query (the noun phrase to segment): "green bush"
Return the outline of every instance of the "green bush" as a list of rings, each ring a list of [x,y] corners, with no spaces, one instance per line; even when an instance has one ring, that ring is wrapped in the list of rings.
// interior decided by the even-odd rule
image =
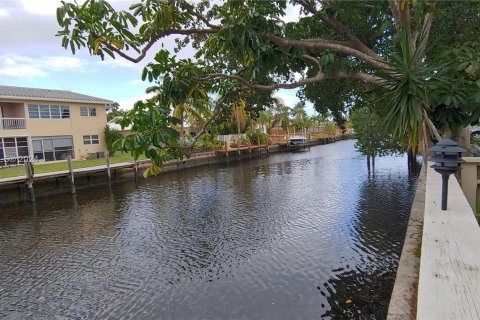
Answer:
[[[253,145],[256,145],[260,140],[260,144],[265,144],[267,140],[268,136],[264,133],[259,131],[260,130],[257,130],[253,132],[248,134],[249,139]]]
[[[114,156],[115,152],[119,150],[119,147],[116,147],[114,144],[115,141],[120,140],[124,137],[123,136],[120,131],[113,129],[111,129],[107,124],[104,129],[105,142],[110,156]]]
[[[241,141],[241,145],[248,145],[252,142],[251,141],[249,137],[249,135],[245,136],[246,137],[242,136]]]
[[[223,147],[224,145],[223,141],[218,141],[214,135],[207,134],[203,134],[197,142],[194,147],[194,150],[213,149],[215,149]]]

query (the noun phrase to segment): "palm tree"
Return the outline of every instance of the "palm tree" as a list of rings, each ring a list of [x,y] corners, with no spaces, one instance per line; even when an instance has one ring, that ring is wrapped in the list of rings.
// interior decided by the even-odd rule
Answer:
[[[304,134],[304,129],[306,129],[307,120],[308,118],[307,114],[305,110],[305,106],[303,103],[299,102],[293,108],[291,112],[293,117],[294,117],[293,121],[294,129],[298,129],[302,130],[302,134]]]
[[[238,104],[233,105],[232,110],[231,108],[230,120],[232,124],[236,124],[237,128],[237,132],[239,136],[243,130],[244,131],[246,127],[246,121],[245,100],[241,99]]]
[[[284,101],[280,98],[274,98],[274,102],[272,106],[273,111],[274,110],[275,114],[274,114],[272,126],[277,128],[277,134],[279,131],[280,127],[285,130],[287,130],[288,129],[290,108],[289,107],[285,105]]]
[[[261,129],[263,133],[267,133],[266,130],[270,125],[270,122],[271,124],[273,118],[271,113],[268,111],[260,111],[259,114],[257,121],[257,122],[261,127]]]
[[[427,141],[427,128],[439,139],[440,138],[433,124],[428,115],[430,111],[428,95],[429,87],[429,81],[435,73],[423,62],[424,58],[424,49],[419,45],[410,43],[407,31],[400,32],[399,52],[391,55],[391,60],[389,64],[393,71],[389,72],[387,75],[386,85],[390,90],[382,97],[385,101],[386,113],[385,121],[388,129],[392,132],[394,138],[402,143],[408,151],[409,165],[413,166],[415,162],[414,159],[420,146],[425,152]],[[423,43],[423,36],[419,37],[418,43]]]
[[[189,124],[190,126],[194,126],[203,125],[208,117],[209,117],[211,112],[204,100],[199,100],[189,99],[175,106],[173,110],[173,116],[180,120],[180,140],[182,143],[185,142],[185,137],[184,128],[185,124]]]
[[[173,116],[180,120],[180,125],[179,131],[180,135],[180,142],[185,143],[184,126],[185,124],[196,125],[203,125],[208,117],[211,116],[211,110],[208,104],[208,98],[204,91],[198,88],[192,88],[190,91],[186,99],[174,105],[172,102],[173,112]],[[152,86],[146,89],[146,93],[154,93],[158,95],[162,95],[162,88],[159,86]],[[195,95],[195,100],[191,97]]]

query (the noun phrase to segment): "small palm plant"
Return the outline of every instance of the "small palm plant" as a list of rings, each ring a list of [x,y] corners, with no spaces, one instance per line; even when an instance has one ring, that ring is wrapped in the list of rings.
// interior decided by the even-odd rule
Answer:
[[[406,30],[399,33],[399,50],[391,55],[389,63],[390,69],[385,71],[386,75],[386,79],[385,85],[388,89],[381,99],[385,107],[385,124],[395,139],[405,146],[411,157],[417,154],[420,146],[425,153],[427,140],[427,128],[435,136],[439,139],[438,133],[429,117],[430,110],[429,103],[429,88],[431,79],[435,76],[434,69],[430,67],[424,62],[425,56],[421,44],[425,35],[420,36],[416,43],[410,43]]]

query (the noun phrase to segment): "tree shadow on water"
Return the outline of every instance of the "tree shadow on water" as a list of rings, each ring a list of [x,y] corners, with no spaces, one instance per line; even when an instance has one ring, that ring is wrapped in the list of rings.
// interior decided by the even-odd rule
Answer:
[[[339,267],[333,270],[329,280],[317,288],[327,299],[329,306],[322,306],[325,311],[321,318],[342,319],[385,319],[387,315],[389,302],[403,243],[414,193],[416,181],[412,175],[378,172],[374,175],[370,175],[364,182],[360,190],[360,197],[353,216],[351,227],[351,235],[350,256],[343,257]]]

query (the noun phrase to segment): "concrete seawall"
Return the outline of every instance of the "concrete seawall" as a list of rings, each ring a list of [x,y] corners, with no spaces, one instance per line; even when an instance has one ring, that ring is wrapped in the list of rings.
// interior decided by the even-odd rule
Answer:
[[[389,308],[388,319],[480,319],[480,309],[478,305],[480,298],[480,256],[478,255],[480,243],[480,228],[471,207],[455,176],[450,177],[448,185],[448,205],[446,210],[441,210],[442,180],[441,175],[433,170],[430,163],[423,168],[412,209],[408,227]],[[475,170],[473,174],[476,179],[476,174]]]
[[[40,198],[57,194],[66,194],[72,192],[68,173],[63,175],[54,177],[42,177],[34,180],[35,197]],[[191,158],[181,161],[170,161],[164,164],[162,169],[162,173],[191,168],[212,164],[225,162],[222,156],[215,156],[215,152],[206,152],[208,153],[195,154]],[[0,184],[0,205],[5,204],[11,204],[16,202],[29,201],[26,185],[24,181],[16,182]],[[108,178],[106,169],[100,171],[82,172],[75,173],[75,189],[85,189],[93,186],[108,185]],[[111,168],[111,180],[113,184],[134,180],[133,164],[128,167],[118,168]],[[138,166],[139,179],[145,179],[141,175],[144,169],[148,167],[150,163],[149,161],[141,161]]]
[[[421,237],[425,204],[426,176],[426,167],[424,166],[421,170],[414,199],[412,205],[410,216],[397,272],[395,282],[389,305],[387,320],[412,320],[416,318],[416,311],[417,291],[420,260],[420,253]]]
[[[252,159],[267,156],[267,152],[264,148],[263,150],[253,150],[251,153],[243,150],[240,154],[231,152],[229,156],[217,154],[214,151],[192,154],[192,156],[181,161],[175,160],[164,163],[161,174],[164,173],[209,165]],[[36,199],[57,194],[68,194],[71,190],[68,173],[66,173],[63,175],[52,177],[44,177],[40,178],[34,177],[34,186]],[[19,179],[21,180],[0,184],[0,205],[12,204],[19,202],[29,201],[27,188],[24,179]],[[83,189],[100,185],[108,185],[108,179],[106,169],[93,172],[75,172],[75,189]],[[113,184],[134,179],[134,172],[131,164],[129,168],[111,168],[112,185]],[[332,143],[341,140],[351,139],[351,136],[340,136],[335,138],[326,138],[315,141],[312,145],[316,145]],[[277,145],[269,146],[269,153],[284,152],[289,151],[286,146]],[[145,179],[140,175],[144,169],[149,166],[149,161],[144,161],[139,164],[139,175],[138,179]]]

